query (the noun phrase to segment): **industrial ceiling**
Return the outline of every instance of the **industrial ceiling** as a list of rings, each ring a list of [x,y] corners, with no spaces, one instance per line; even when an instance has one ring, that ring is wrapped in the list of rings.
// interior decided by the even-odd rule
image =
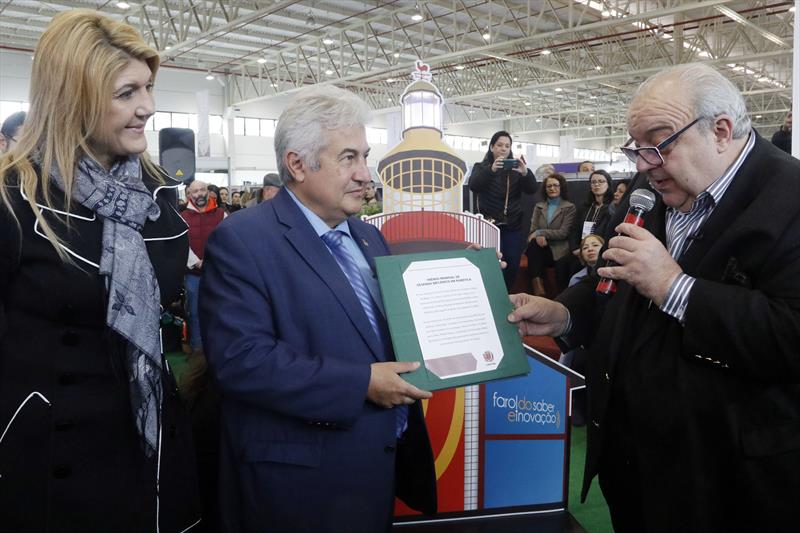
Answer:
[[[558,132],[575,136],[578,140],[599,139],[618,144],[624,136],[624,113],[632,91],[646,77],[671,64],[706,61],[725,72],[745,94],[754,124],[764,134],[781,124],[791,105],[793,2],[767,1],[502,0],[364,1],[250,1],[152,0],[123,2],[90,0],[11,0],[0,4],[1,47],[31,51],[53,15],[72,8],[91,8],[131,22],[161,53],[164,66],[212,72],[225,83],[227,104],[232,106],[281,97],[308,85],[333,83],[360,93],[378,113],[398,110],[398,101],[418,57],[428,63],[445,98],[445,125],[501,120],[515,135]]]

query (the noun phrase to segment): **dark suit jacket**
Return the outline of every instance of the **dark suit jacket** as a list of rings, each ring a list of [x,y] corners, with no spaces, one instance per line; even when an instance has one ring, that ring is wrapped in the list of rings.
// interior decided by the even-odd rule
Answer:
[[[104,277],[98,274],[102,239],[102,220],[91,211],[74,203],[69,213],[57,197],[51,209],[39,198],[42,214],[60,238],[73,263],[64,263],[46,238],[20,188],[7,187],[19,224],[19,229],[0,203],[0,435],[8,427],[0,445],[0,532],[130,532],[155,531],[157,515],[161,533],[184,531],[200,519],[194,456],[188,419],[183,411],[173,376],[165,364],[158,510],[156,495],[157,459],[147,459],[141,449],[131,410],[127,377],[123,369],[124,346],[118,336],[111,334],[105,324],[107,297]],[[175,180],[162,184],[145,174],[144,181],[158,203],[162,215],[155,221],[147,221],[142,232],[165,306],[178,297],[188,252],[187,226],[175,210]],[[34,390],[49,401],[36,396],[24,403]]]
[[[606,307],[594,293],[594,282],[580,284],[558,297],[570,310],[574,325],[570,344],[593,342],[588,368],[590,414],[584,496],[594,475],[624,476],[625,465],[634,464],[647,531],[776,531],[796,520],[796,506],[800,498],[800,201],[800,163],[758,137],[752,153],[748,156],[724,196],[679,261],[683,271],[696,278],[682,326],[623,282]],[[665,207],[659,198],[644,227],[665,242]],[[647,186],[643,179],[631,188]]]
[[[388,332],[384,329],[382,350],[358,299],[339,265],[285,189],[272,200],[233,214],[220,224],[208,240],[201,291],[201,322],[208,361],[222,393],[221,509],[224,532],[284,531],[339,531],[372,533],[385,530],[390,522],[395,490],[395,464],[398,457],[397,491],[413,507],[435,513],[435,480],[431,451],[418,403],[410,410],[409,429],[398,444],[396,437],[396,413],[366,401],[371,363],[393,359]],[[374,257],[390,253],[378,229],[352,218],[348,220],[352,235],[371,265]]]

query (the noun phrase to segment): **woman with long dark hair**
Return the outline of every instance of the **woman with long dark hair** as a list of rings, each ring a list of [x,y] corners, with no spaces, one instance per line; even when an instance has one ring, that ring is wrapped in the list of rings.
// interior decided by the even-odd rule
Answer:
[[[577,268],[581,241],[590,234],[604,236],[610,217],[610,206],[613,202],[614,190],[611,176],[606,170],[594,170],[590,176],[590,189],[585,201],[578,209],[575,225],[570,235],[570,248],[575,258],[574,264]]]
[[[492,136],[488,150],[483,160],[474,165],[469,180],[469,189],[477,195],[478,211],[501,229],[501,251],[508,266],[503,272],[506,285],[510,291],[516,277],[523,248],[524,240],[521,201],[522,193],[534,194],[536,190],[536,179],[532,171],[528,169],[523,155],[515,159],[512,150],[512,138],[508,132],[498,131]]]

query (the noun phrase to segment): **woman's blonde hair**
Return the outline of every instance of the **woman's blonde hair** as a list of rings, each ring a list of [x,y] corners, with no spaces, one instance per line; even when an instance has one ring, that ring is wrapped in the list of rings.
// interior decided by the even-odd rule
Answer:
[[[102,126],[102,121],[110,106],[116,80],[133,58],[146,62],[154,78],[160,63],[158,52],[146,43],[136,29],[126,23],[118,22],[91,10],[75,9],[55,15],[36,46],[32,68],[29,108],[22,134],[14,150],[0,158],[0,199],[14,217],[8,190],[9,175],[16,174],[21,188],[42,229],[61,257],[66,260],[66,255],[58,245],[58,239],[36,204],[38,197],[52,208],[49,174],[54,164],[65,182],[64,203],[69,211],[74,170],[77,161],[84,153],[98,160],[91,147],[91,140]],[[161,171],[143,152],[140,156],[141,164],[150,175],[161,177]],[[40,165],[38,175],[33,163]]]

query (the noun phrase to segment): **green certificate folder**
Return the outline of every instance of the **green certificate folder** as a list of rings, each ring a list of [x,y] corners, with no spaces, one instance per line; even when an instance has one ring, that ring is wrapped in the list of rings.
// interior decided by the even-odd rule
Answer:
[[[398,361],[417,361],[422,364],[417,371],[401,375],[407,381],[424,390],[436,390],[464,386],[529,373],[529,363],[516,327],[506,320],[512,308],[494,249],[466,250],[388,256],[376,258],[376,269],[395,354]]]

